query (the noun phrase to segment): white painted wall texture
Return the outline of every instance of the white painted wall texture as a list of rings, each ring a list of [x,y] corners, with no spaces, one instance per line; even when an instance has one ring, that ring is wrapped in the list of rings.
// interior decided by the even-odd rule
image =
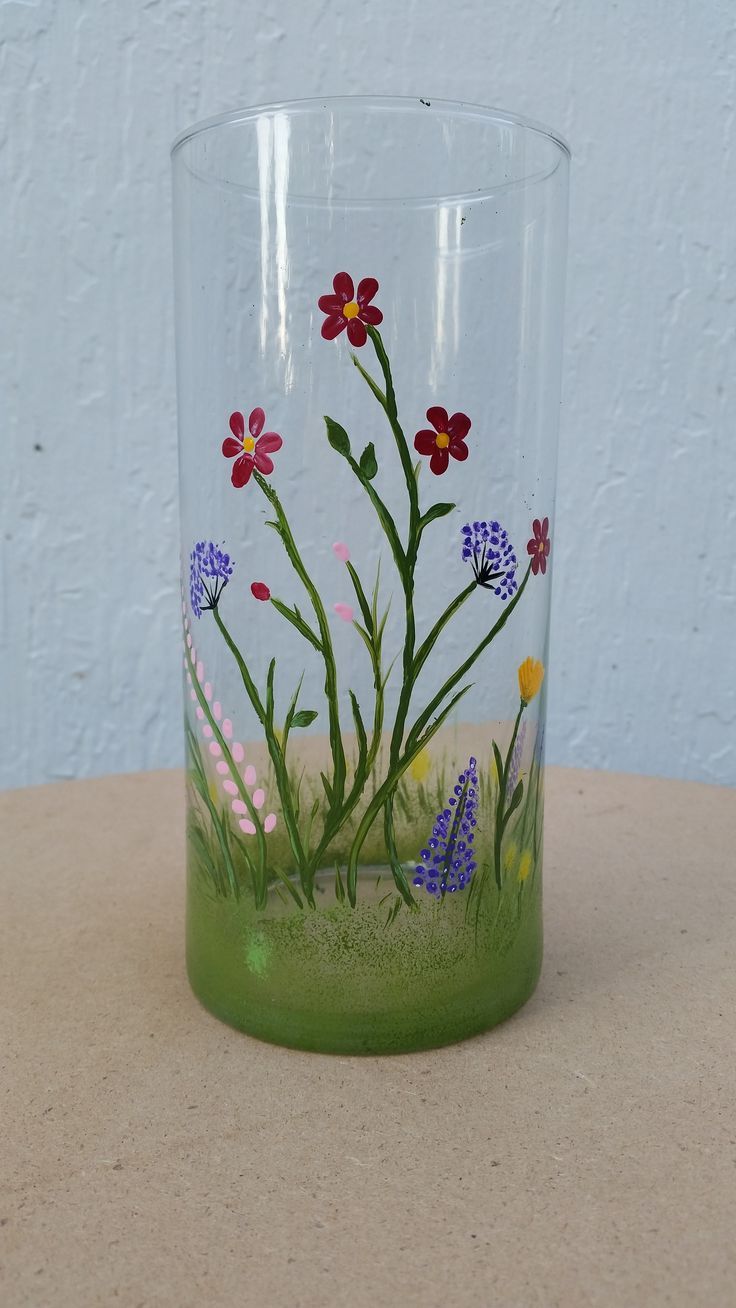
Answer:
[[[731,0],[609,0],[457,0],[451,8],[437,0],[281,0],[148,0],[0,0],[0,441],[1,447],[0,786],[175,764],[182,760],[178,626],[178,566],[168,144],[177,130],[197,119],[244,103],[315,94],[377,92],[450,97],[500,105],[547,121],[567,134],[574,150],[566,354],[555,571],[549,746],[552,761],[736,783],[736,258],[736,10]]]

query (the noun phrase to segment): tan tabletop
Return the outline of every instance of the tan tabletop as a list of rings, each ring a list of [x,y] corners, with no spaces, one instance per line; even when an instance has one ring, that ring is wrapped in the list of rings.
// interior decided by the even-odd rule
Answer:
[[[187,988],[183,958],[183,782],[177,772],[122,777],[0,794],[2,1061],[0,1140],[0,1302],[4,1308],[109,1305],[138,1308],[232,1305],[374,1308],[378,1305],[640,1308],[736,1305],[736,1069],[736,791],[614,775],[551,770],[547,802],[546,963],[537,995],[514,1019],[481,1038],[439,1051],[384,1059],[307,1055],[261,1044],[223,1026],[201,1009]]]

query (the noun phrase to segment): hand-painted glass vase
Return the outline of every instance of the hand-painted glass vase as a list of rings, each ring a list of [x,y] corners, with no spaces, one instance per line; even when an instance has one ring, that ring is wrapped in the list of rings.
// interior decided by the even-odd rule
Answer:
[[[277,105],[227,115],[184,132],[173,149],[188,815],[188,969],[193,990],[213,1013],[256,1036],[301,1048],[350,1052],[388,1052],[440,1045],[481,1031],[513,1013],[533,991],[541,966],[544,715],[566,229],[568,152],[554,133],[505,113],[435,101],[355,98]]]

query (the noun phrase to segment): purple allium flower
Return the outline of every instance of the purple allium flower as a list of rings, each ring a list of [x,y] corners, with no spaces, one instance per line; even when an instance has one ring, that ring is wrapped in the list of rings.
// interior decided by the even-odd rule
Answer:
[[[513,750],[509,767],[509,772],[507,781],[506,798],[507,804],[513,795],[518,779],[526,731],[526,719],[524,719],[521,724]]]
[[[228,554],[224,552],[213,542],[200,541],[196,543],[190,555],[190,599],[192,611],[197,618],[201,618],[202,612],[216,608],[223,590],[233,573],[234,566]]]
[[[443,899],[445,894],[467,888],[477,865],[474,858],[478,779],[476,758],[470,757],[466,771],[461,772],[443,810],[437,814],[431,835],[420,853],[413,879],[413,886],[423,888],[434,897]]]
[[[518,566],[517,557],[506,530],[496,521],[476,521],[462,527],[462,561],[470,561],[477,584],[483,588],[491,590],[505,602],[518,588],[515,574]]]

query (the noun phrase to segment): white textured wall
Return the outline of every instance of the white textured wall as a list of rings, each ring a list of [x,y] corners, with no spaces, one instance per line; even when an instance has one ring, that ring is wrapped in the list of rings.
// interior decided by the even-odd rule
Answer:
[[[375,92],[444,96],[500,105],[546,120],[567,134],[574,152],[567,338],[556,555],[549,746],[552,760],[736,783],[736,138],[736,8],[731,0],[578,0],[403,0],[263,0],[127,0],[0,0],[0,497],[2,508],[0,663],[0,786],[171,764],[181,761],[174,394],[168,145],[177,130],[194,120],[240,104],[311,94]]]

